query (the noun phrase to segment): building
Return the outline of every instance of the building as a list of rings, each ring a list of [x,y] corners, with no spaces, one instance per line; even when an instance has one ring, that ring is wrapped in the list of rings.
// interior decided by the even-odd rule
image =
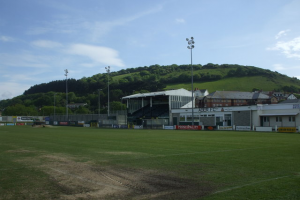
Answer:
[[[195,88],[194,93],[195,98],[203,97],[209,95],[209,93],[207,89],[203,89]]]
[[[129,123],[141,125],[145,119],[164,119],[167,124],[173,123],[169,121],[172,109],[179,108],[192,101],[192,94],[190,91],[183,89],[178,89],[176,90],[172,90],[156,92],[146,93],[141,93],[135,94],[128,96],[122,98],[122,101],[126,103],[127,107],[127,118]]]
[[[227,129],[233,129],[233,127],[247,127],[248,130],[254,130],[254,127],[266,127],[270,128],[270,131],[279,127],[300,127],[300,102],[295,102],[275,104],[261,104],[246,106],[215,107],[209,108],[194,108],[194,125],[202,125],[205,127],[211,126],[214,127],[219,127]],[[178,109],[172,109],[172,115],[173,121],[178,123],[172,125],[183,125],[192,124],[192,108],[180,108]]]
[[[300,101],[296,100],[290,100],[277,104],[277,99],[261,93],[255,92],[216,91],[206,96],[202,97],[203,105],[197,107],[192,105],[191,92],[183,89],[175,90],[130,95],[122,98],[127,103],[127,111],[128,123],[132,123],[136,125],[143,125],[146,127],[155,120],[162,120],[163,125],[200,125],[205,128],[210,127],[226,130],[236,129],[241,130],[252,130],[256,127],[266,128],[271,131],[279,127],[300,127]]]
[[[265,94],[271,97],[276,97],[278,101],[280,101],[290,99],[297,99],[297,98],[294,94],[282,92],[268,91],[261,91],[261,93]]]
[[[206,107],[212,108],[210,107],[218,107],[239,106],[244,106],[260,104],[273,104],[277,103],[277,99],[273,97],[268,97],[270,96],[257,92],[249,92],[229,91],[216,91],[204,97],[198,99],[196,107],[197,107],[201,108]]]

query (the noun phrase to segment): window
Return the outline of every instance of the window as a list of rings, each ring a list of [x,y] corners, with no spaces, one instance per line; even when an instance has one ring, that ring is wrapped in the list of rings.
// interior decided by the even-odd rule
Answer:
[[[282,117],[276,117],[276,122],[282,122]]]
[[[265,122],[269,122],[269,117],[263,117],[263,121]]]
[[[187,121],[192,121],[192,116],[187,116]]]
[[[295,116],[289,116],[289,122],[295,122]]]

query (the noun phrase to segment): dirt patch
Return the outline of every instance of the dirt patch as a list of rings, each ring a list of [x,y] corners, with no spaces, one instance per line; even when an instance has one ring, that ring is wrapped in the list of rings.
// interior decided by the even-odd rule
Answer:
[[[199,198],[212,192],[212,189],[209,183],[204,182],[200,183],[195,181],[177,177],[176,174],[159,172],[152,170],[133,169],[133,168],[110,166],[101,166],[90,163],[77,162],[72,158],[61,155],[43,155],[30,162],[50,176],[50,181],[53,186],[59,193],[59,199],[65,199],[69,200],[78,199],[153,199],[188,199]]]

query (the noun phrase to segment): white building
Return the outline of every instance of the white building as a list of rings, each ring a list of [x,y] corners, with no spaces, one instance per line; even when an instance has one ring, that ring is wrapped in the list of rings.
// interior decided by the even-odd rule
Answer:
[[[218,107],[212,108],[194,108],[194,124],[206,126],[232,127],[237,126],[247,126],[252,128],[255,127],[270,127],[273,129],[280,127],[300,127],[300,102],[295,103],[267,104],[262,104],[247,106]],[[173,121],[178,123],[173,125],[180,125],[191,124],[192,120],[192,108],[181,108],[179,109],[172,109],[172,115]]]

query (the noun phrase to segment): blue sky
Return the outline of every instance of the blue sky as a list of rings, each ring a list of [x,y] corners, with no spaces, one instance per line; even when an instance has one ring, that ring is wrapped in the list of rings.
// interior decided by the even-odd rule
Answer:
[[[31,86],[52,81],[65,79],[64,68],[69,70],[68,78],[78,79],[91,76],[98,73],[105,73],[105,67],[110,66],[112,71],[118,71],[122,69],[153,65],[190,64],[190,52],[187,48],[186,38],[193,36],[195,41],[195,47],[193,51],[193,63],[198,64],[214,63],[219,64],[232,64],[249,65],[280,72],[289,76],[300,78],[300,0],[148,0],[23,0],[0,0],[0,100],[11,98],[20,95]]]

